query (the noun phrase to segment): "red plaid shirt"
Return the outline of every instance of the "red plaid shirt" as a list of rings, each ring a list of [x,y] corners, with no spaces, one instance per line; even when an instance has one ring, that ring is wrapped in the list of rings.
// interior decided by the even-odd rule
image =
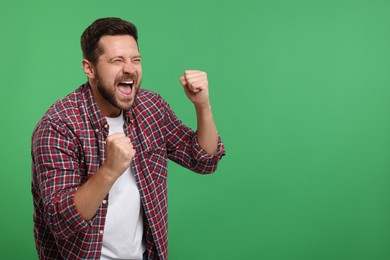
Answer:
[[[108,126],[106,120],[94,101],[89,85],[87,83],[54,104],[42,118],[35,128],[32,139],[32,191],[34,202],[34,233],[39,259],[100,259],[104,226],[108,200],[104,200],[93,218],[88,221],[82,218],[74,206],[74,195],[78,187],[97,171],[104,161],[105,140],[108,135]],[[216,170],[218,162],[225,153],[223,145],[219,137],[217,154],[208,155],[200,148],[194,131],[184,125],[175,115],[168,105],[158,94],[144,90],[140,90],[133,108],[125,113],[124,131],[131,139],[136,151],[131,166],[135,176],[145,216],[145,239],[149,259],[168,259],[167,232],[167,162],[168,158],[185,167],[198,173],[210,173]]]

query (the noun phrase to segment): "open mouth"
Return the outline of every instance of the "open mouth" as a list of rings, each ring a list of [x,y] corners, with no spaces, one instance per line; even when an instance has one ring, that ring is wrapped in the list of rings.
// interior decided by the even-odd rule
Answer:
[[[132,80],[128,80],[130,81],[123,81],[119,83],[118,83],[117,87],[118,85],[118,90],[124,95],[131,95],[134,84],[134,81]]]

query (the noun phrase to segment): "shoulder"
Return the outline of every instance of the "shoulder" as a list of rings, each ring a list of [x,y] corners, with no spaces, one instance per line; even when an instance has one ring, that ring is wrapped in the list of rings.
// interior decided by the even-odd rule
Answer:
[[[80,111],[80,101],[82,95],[79,87],[73,92],[62,98],[53,103],[43,116],[41,118],[35,128],[34,133],[39,129],[53,127],[59,130],[63,128],[65,131],[66,125],[70,125],[75,123],[79,117]]]
[[[54,103],[51,106],[47,111],[42,118],[43,119],[50,120],[63,119],[75,114],[76,113],[78,113],[82,97],[82,92],[80,87],[73,92],[62,98],[58,100]]]
[[[134,110],[145,111],[152,111],[150,112],[164,111],[169,108],[169,106],[167,102],[161,97],[161,95],[155,92],[149,90],[141,89],[140,89],[137,95],[137,99],[134,108],[136,109]]]
[[[161,103],[165,103],[165,101],[161,96],[161,95],[155,92],[149,90],[141,89],[140,89],[137,96],[137,103],[135,104],[142,105],[152,104]]]

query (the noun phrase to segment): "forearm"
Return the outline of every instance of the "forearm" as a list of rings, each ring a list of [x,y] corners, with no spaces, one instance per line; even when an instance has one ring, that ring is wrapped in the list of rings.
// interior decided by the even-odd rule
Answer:
[[[195,106],[197,118],[197,136],[198,142],[202,149],[207,153],[211,155],[217,153],[218,141],[218,135],[215,123],[213,118],[212,111],[210,104],[200,106]]]
[[[91,219],[96,213],[104,198],[106,197],[115,181],[121,176],[130,165],[131,161],[135,154],[135,152],[129,138],[123,133],[116,133],[107,137],[106,142],[106,161],[92,177],[84,184],[77,191],[74,199],[76,207],[82,217],[87,220]]]
[[[103,166],[91,177],[90,179],[79,188],[75,194],[74,200],[76,208],[81,216],[86,220],[90,220],[95,214],[102,202],[109,192],[116,179],[109,174],[107,174],[109,170]]]

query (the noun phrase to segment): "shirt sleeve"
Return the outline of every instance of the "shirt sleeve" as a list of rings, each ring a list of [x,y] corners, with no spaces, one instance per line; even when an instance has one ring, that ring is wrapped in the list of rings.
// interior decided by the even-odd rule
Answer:
[[[202,149],[198,142],[196,132],[182,123],[175,114],[168,104],[164,102],[166,108],[165,116],[166,138],[168,158],[184,167],[198,173],[211,173],[216,170],[219,162],[225,154],[225,148],[219,135],[218,137],[218,144],[216,154],[208,154]]]
[[[34,132],[32,142],[33,174],[33,184],[38,191],[44,208],[45,220],[54,235],[59,238],[64,239],[77,232],[87,231],[92,225],[93,219],[88,221],[83,219],[77,210],[74,203],[74,195],[78,187],[82,182],[79,154],[77,150],[76,140],[73,134],[65,127],[61,127],[61,122],[46,121],[40,123]]]

